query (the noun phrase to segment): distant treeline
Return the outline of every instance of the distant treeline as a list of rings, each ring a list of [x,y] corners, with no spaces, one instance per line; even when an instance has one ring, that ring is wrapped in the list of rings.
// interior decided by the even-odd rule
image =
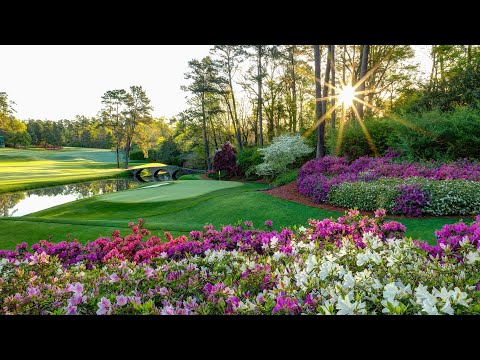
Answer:
[[[78,116],[73,120],[61,120],[57,121],[45,120],[29,120],[25,121],[26,126],[26,130],[31,139],[31,145],[46,147],[51,146],[55,147],[68,146],[78,147],[99,148],[107,149],[112,147],[113,141],[112,132],[103,125],[101,121],[95,118],[89,118],[85,116]]]

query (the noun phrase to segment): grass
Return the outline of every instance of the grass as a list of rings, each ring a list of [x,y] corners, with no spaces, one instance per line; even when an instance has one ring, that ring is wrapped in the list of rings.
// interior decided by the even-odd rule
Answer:
[[[338,217],[344,213],[315,208],[270,196],[266,193],[257,190],[265,189],[268,185],[257,183],[248,183],[202,180],[192,181],[180,180],[164,186],[132,189],[123,192],[100,195],[51,208],[19,218],[10,218],[0,219],[0,248],[13,248],[15,244],[24,241],[31,244],[52,234],[54,241],[64,240],[67,232],[82,242],[93,240],[99,236],[109,236],[114,229],[127,230],[127,223],[142,217],[146,220],[146,227],[155,235],[162,235],[165,230],[176,236],[200,229],[206,224],[212,223],[216,227],[251,219],[255,226],[262,227],[265,220],[273,220],[275,229],[280,230],[282,227],[305,224],[309,218],[322,219],[328,217]],[[407,236],[433,242],[435,229],[441,228],[444,224],[457,221],[457,219],[436,218],[434,219],[407,219],[402,221],[407,227]]]
[[[61,150],[46,150],[41,148],[21,149],[0,148],[0,193],[10,192],[71,183],[122,176],[132,176],[123,169],[117,169],[115,164],[116,158],[114,151],[103,149],[77,148],[66,147]],[[133,162],[133,164],[139,164],[144,162]]]

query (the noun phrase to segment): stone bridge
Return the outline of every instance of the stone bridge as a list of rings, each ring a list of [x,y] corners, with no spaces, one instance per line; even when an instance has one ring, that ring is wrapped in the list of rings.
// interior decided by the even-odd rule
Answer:
[[[180,167],[172,165],[160,166],[150,166],[146,165],[144,166],[132,169],[128,169],[132,174],[135,178],[140,179],[140,173],[145,169],[149,171],[154,177],[158,178],[160,172],[168,174],[169,178],[173,180],[177,180],[178,176],[189,174],[205,173],[205,170],[198,170]]]

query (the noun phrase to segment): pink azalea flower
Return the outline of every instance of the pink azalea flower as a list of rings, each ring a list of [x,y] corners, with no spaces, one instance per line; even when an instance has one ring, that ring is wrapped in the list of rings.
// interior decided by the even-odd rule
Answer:
[[[145,274],[147,279],[154,276],[154,269],[148,266],[145,269]]]
[[[109,282],[112,283],[118,282],[120,280],[117,274],[115,273],[114,273],[110,275],[110,279]]]
[[[36,296],[40,294],[40,289],[39,291],[38,287],[28,287],[28,288],[27,292],[29,296],[33,297]]]
[[[126,305],[128,301],[128,297],[121,295],[117,295],[116,297],[117,301],[117,305],[120,306]]]
[[[67,308],[67,314],[65,315],[78,315],[77,308],[77,306],[73,305],[70,304]]]
[[[48,263],[48,259],[49,257],[45,252],[44,250],[40,255],[40,263]]]
[[[107,314],[110,310],[111,308],[111,304],[110,300],[105,298],[106,297],[102,297],[100,302],[97,304],[99,308],[98,309],[96,313],[98,315],[103,315]]]
[[[173,306],[171,305],[166,305],[161,311],[161,315],[175,315],[175,310]]]
[[[83,289],[84,289],[83,284],[77,282],[74,284],[67,284],[66,290],[64,291],[69,292],[73,292],[74,294],[74,295],[82,297]]]

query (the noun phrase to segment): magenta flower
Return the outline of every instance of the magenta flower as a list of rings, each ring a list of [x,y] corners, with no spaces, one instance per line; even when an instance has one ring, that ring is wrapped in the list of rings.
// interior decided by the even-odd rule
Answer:
[[[386,210],[384,209],[379,209],[375,211],[375,218],[383,218],[386,214]]]
[[[277,298],[277,302],[275,306],[272,311],[272,314],[279,313],[289,314],[293,315],[294,314],[298,314],[301,312],[301,308],[298,303],[298,300],[294,300],[290,297],[284,297],[284,293],[280,293]]]
[[[65,291],[68,292],[72,292],[75,294],[73,295],[82,296],[83,290],[84,288],[82,283],[77,282],[74,284],[67,284],[67,286]]]
[[[265,224],[266,227],[272,227],[273,225],[273,224],[272,220],[266,220],[264,224]]]

